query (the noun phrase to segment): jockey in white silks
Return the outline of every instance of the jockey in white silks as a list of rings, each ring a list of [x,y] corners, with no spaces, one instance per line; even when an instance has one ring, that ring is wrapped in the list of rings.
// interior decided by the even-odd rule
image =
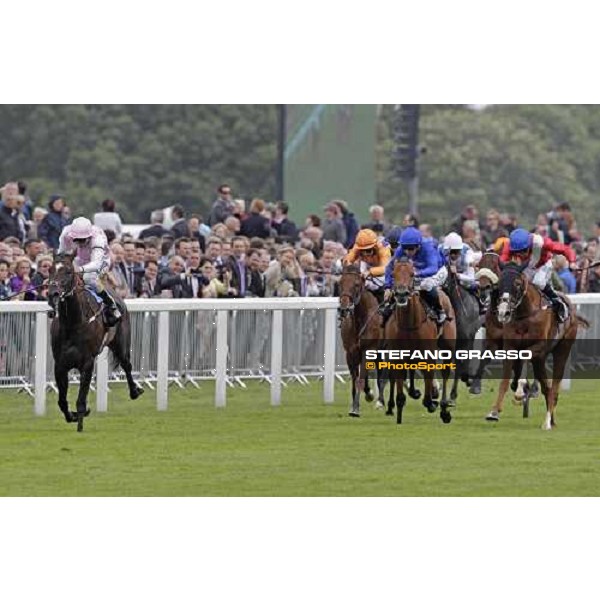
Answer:
[[[101,229],[92,225],[88,218],[80,217],[75,219],[71,225],[65,227],[60,236],[58,253],[75,254],[74,264],[77,272],[82,273],[85,285],[95,290],[105,304],[107,324],[111,326],[117,323],[122,315],[115,301],[105,288],[103,282],[103,277],[111,267],[110,252],[107,237]]]

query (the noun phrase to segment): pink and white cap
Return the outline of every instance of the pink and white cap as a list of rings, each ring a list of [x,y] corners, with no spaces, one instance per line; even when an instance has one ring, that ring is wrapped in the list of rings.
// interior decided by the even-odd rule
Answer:
[[[90,220],[84,217],[77,217],[73,222],[71,226],[70,233],[71,239],[84,239],[92,237],[93,233],[92,222],[91,224]]]

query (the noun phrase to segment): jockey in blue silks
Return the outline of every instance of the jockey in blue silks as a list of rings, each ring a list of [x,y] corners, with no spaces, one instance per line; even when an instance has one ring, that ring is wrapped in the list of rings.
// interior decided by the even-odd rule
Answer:
[[[386,267],[385,278],[386,299],[388,303],[392,297],[392,288],[394,287],[393,272],[395,261],[405,257],[412,261],[415,274],[414,287],[423,292],[423,297],[436,313],[436,320],[440,325],[446,320],[447,316],[441,305],[438,292],[438,288],[446,281],[448,273],[446,266],[441,263],[440,256],[432,240],[424,240],[420,231],[413,227],[407,227],[400,236],[400,243],[392,259]]]

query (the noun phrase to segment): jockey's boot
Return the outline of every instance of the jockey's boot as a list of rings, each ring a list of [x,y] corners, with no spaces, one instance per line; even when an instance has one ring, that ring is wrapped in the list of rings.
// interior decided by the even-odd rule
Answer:
[[[567,320],[569,315],[568,308],[562,299],[557,293],[549,282],[544,289],[543,292],[550,301],[551,301],[553,309],[554,309],[557,315],[558,320],[562,323]]]
[[[383,317],[381,327],[384,328],[386,324],[393,312],[395,303],[394,299],[392,297],[388,302],[382,301],[379,306],[378,310],[379,314]]]
[[[114,299],[107,291],[106,289],[97,292],[102,299],[105,305],[105,312],[106,322],[109,327],[115,326],[120,319],[121,319],[122,315]]]
[[[377,290],[370,290],[371,292],[375,297],[376,298],[379,305],[383,304],[384,300],[384,295],[385,291],[382,286],[382,288],[378,288]]]
[[[441,304],[437,288],[431,288],[433,289],[424,292],[425,298],[431,308],[435,311],[436,315],[436,320],[439,325],[443,324],[446,320],[447,316]]]

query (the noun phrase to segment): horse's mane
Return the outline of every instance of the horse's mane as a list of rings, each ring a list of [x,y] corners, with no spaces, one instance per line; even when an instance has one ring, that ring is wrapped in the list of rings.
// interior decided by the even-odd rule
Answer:
[[[343,267],[342,274],[347,273],[353,273],[360,274],[360,266],[357,264],[353,263],[351,264],[345,264]]]

